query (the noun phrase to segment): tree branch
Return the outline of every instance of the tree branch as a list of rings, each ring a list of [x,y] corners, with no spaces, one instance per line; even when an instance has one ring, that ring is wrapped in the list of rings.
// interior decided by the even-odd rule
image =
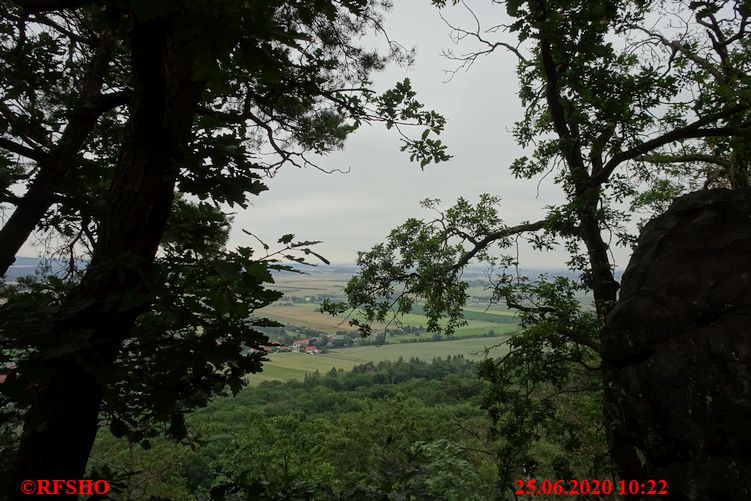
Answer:
[[[546,219],[531,223],[523,223],[516,226],[504,228],[504,229],[489,233],[481,240],[477,241],[476,245],[470,250],[462,255],[452,267],[453,271],[458,271],[462,268],[475,256],[494,242],[500,239],[526,232],[538,231],[544,228],[550,222]]]
[[[54,194],[65,175],[74,167],[76,159],[87,138],[96,125],[100,114],[98,107],[102,96],[100,92],[109,65],[112,43],[112,37],[102,37],[88,68],[81,94],[81,104],[71,112],[69,121],[56,144],[50,148],[50,153],[38,163],[40,168],[35,178],[29,185],[26,193],[17,205],[16,209],[0,231],[0,276],[5,275],[9,266],[13,263],[16,254],[36,225],[53,202]],[[0,115],[4,115],[3,104],[0,102]],[[13,112],[5,109],[5,114]]]
[[[90,3],[92,3],[92,0],[14,0],[14,3],[29,13],[35,13],[71,9],[78,8]]]
[[[592,181],[597,184],[605,183],[617,166],[626,161],[634,159],[667,144],[684,139],[699,138],[722,135],[742,135],[751,134],[751,130],[734,127],[726,127],[702,129],[702,127],[718,120],[730,117],[748,109],[748,105],[739,104],[717,113],[703,117],[686,126],[678,128],[650,140],[641,143],[627,150],[618,152],[597,172],[593,174]]]
[[[15,113],[5,102],[0,102],[0,118],[4,119],[10,126],[9,134],[16,136],[29,145],[35,145],[41,149],[43,146],[50,149],[54,148],[54,144],[49,139],[47,131],[42,127],[19,114]]]
[[[722,74],[714,64],[708,60],[699,56],[682,43],[665,38],[662,34],[649,30],[641,26],[635,25],[630,25],[631,28],[643,32],[676,52],[679,52],[695,64],[714,76],[716,79],[720,80],[723,78]]]
[[[42,151],[28,147],[5,138],[0,138],[0,148],[2,148],[30,159],[40,162],[47,158],[48,154]]]
[[[691,162],[700,162],[716,164],[725,168],[731,168],[731,161],[715,156],[706,154],[692,153],[693,154],[672,155],[652,154],[639,156],[633,159],[654,164],[686,163]]]
[[[567,114],[564,104],[565,98],[561,91],[559,68],[553,56],[553,42],[550,38],[550,34],[545,27],[539,27],[539,46],[545,85],[545,97],[553,127],[561,142],[561,149],[567,165],[571,173],[578,192],[583,191],[589,180],[589,175],[583,159],[580,137],[578,133],[578,124],[573,120],[569,120],[570,114]],[[545,2],[539,2],[540,18],[544,19],[548,16]],[[572,103],[566,103],[572,107]]]
[[[615,123],[608,121],[600,134],[594,139],[590,152],[590,159],[593,172],[595,172],[602,168],[603,164],[603,152],[608,140],[610,139],[615,131]]]
[[[132,90],[126,90],[102,94],[99,95],[91,100],[91,102],[85,104],[85,107],[100,114],[111,110],[117,107],[125,105],[129,103],[132,96]]]
[[[52,19],[48,16],[42,13],[37,13],[30,20],[53,28],[66,36],[72,40],[87,46],[94,46],[98,43],[95,37],[86,38],[80,34],[75,32]],[[63,16],[59,16],[64,18]]]
[[[516,56],[520,62],[526,65],[531,63],[522,53],[519,48],[521,44],[521,41],[515,46],[502,41],[497,41],[493,42],[485,38],[481,33],[481,27],[479,19],[475,13],[466,3],[462,1],[462,5],[470,14],[474,18],[475,27],[474,31],[470,31],[451,24],[439,11],[439,14],[444,23],[453,31],[451,37],[454,43],[458,43],[466,38],[471,38],[475,40],[486,47],[486,49],[459,55],[455,55],[451,50],[444,50],[442,55],[450,60],[462,62],[459,66],[453,70],[446,71],[451,75],[451,79],[461,69],[469,69],[480,56],[490,54],[499,48],[504,48]],[[495,33],[498,27],[495,27],[484,31],[486,33]]]

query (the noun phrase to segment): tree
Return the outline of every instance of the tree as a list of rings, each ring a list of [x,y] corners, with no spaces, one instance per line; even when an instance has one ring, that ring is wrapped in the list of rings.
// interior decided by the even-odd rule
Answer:
[[[429,406],[415,398],[381,398],[372,406],[361,392],[345,395],[337,394],[343,399],[351,399],[360,410],[323,416],[310,409],[307,416],[296,410],[280,416],[250,416],[243,432],[227,444],[215,462],[217,484],[214,494],[237,494],[239,499],[336,499],[341,500],[398,498],[411,499],[455,499],[477,498],[484,488],[478,470],[479,459],[473,456],[471,433],[454,424],[456,410],[448,406]],[[327,376],[311,380],[309,384],[319,386],[327,381]],[[441,438],[448,431],[453,440]],[[375,375],[360,375],[367,380]]]
[[[500,454],[499,461],[507,470],[502,479],[530,475],[535,465],[518,451],[531,446],[559,411],[549,407],[553,395],[577,392],[604,399],[605,434],[614,469],[623,478],[642,478],[641,461],[619,426],[609,383],[610,368],[599,366],[599,331],[618,297],[618,286],[610,253],[612,236],[618,245],[630,245],[636,240],[627,224],[636,208],[660,211],[677,195],[695,185],[704,162],[729,166],[732,186],[748,184],[743,150],[751,131],[748,127],[748,10],[744,2],[674,2],[691,35],[651,27],[647,20],[661,4],[650,2],[592,2],[536,0],[492,2],[504,6],[508,20],[495,20],[488,29],[471,10],[476,25],[467,28],[451,25],[454,39],[477,45],[462,55],[447,54],[463,68],[498,49],[511,51],[518,59],[519,96],[525,108],[525,116],[512,131],[520,146],[533,149],[532,155],[519,158],[509,166],[515,176],[528,179],[552,172],[567,201],[563,205],[546,207],[547,216],[537,221],[507,225],[501,217],[499,196],[483,194],[476,205],[463,199],[443,210],[438,200],[425,200],[423,206],[436,212],[434,220],[411,219],[390,233],[385,242],[358,256],[359,272],[347,286],[347,304],[328,303],[325,309],[334,314],[349,308],[359,309],[363,318],[352,321],[367,335],[372,321],[383,322],[388,315],[408,313],[416,301],[423,301],[430,329],[451,333],[462,321],[462,308],[468,296],[461,270],[476,260],[495,266],[493,300],[520,312],[523,327],[509,342],[513,350],[507,358],[487,363],[483,374],[497,385],[487,405],[498,425],[516,414],[527,437]],[[570,255],[569,267],[582,273],[579,282],[521,277],[512,246],[521,237],[541,250],[563,245]],[[594,312],[581,311],[575,296],[580,290],[593,293]],[[434,0],[435,6],[446,7],[446,0]],[[703,153],[708,144],[715,150],[710,155]],[[439,318],[449,319],[442,330]]]
[[[646,41],[654,45],[656,49],[664,51],[663,57],[674,62],[676,75],[692,93],[694,109],[703,114],[710,114],[737,106],[745,109],[749,99],[746,76],[751,62],[745,42],[747,38],[748,8],[743,2],[712,1],[689,3],[688,8],[683,2],[676,2],[677,6],[662,7],[660,15],[670,18],[673,25],[682,27],[680,32],[671,37],[657,31],[636,25],[634,29],[649,36]],[[742,188],[749,185],[748,152],[748,137],[742,134],[743,128],[747,126],[747,111],[739,111],[727,119],[727,126],[735,127],[738,134],[712,136],[697,145],[683,145],[680,151],[657,152],[645,155],[639,159],[656,164],[681,163],[705,164],[706,176],[705,186],[726,186],[734,188]]]
[[[1,157],[0,202],[14,204],[16,209],[0,230],[0,277],[15,260],[15,255],[58,196],[66,195],[60,189],[68,172],[76,165],[87,163],[81,153],[95,128],[113,127],[114,110],[128,104],[127,76],[111,62],[119,51],[120,58],[124,55],[113,34],[96,26],[92,19],[66,11],[57,12],[53,15],[43,9],[21,9],[9,3],[3,3],[1,19],[4,42],[0,48],[5,68],[1,76],[3,87]],[[19,198],[7,189],[17,182],[28,182],[28,192]]]
[[[260,173],[274,171],[284,164],[313,165],[305,154],[321,154],[340,147],[348,133],[364,122],[379,120],[398,130],[409,123],[423,124],[427,130],[417,141],[403,133],[404,150],[423,164],[448,158],[441,143],[428,136],[443,129],[443,118],[418,104],[407,80],[379,97],[369,90],[368,74],[404,53],[395,45],[387,57],[358,47],[353,40],[367,29],[379,29],[383,2],[366,0],[243,3],[229,2],[166,2],[20,1],[2,6],[3,56],[11,64],[3,76],[2,199],[17,206],[7,224],[12,237],[0,243],[4,271],[34,226],[58,231],[72,256],[81,241],[90,247],[90,260],[79,281],[73,273],[68,284],[53,278],[12,292],[0,315],[4,359],[18,365],[2,388],[5,408],[24,411],[24,428],[8,493],[17,498],[19,481],[28,478],[81,478],[100,418],[105,417],[113,432],[144,443],[165,420],[170,434],[184,437],[183,413],[229,387],[236,392],[245,373],[258,369],[261,357],[243,352],[266,339],[254,329],[253,310],[279,297],[265,288],[277,253],[258,259],[248,247],[230,251],[222,248],[226,234],[225,218],[205,204],[173,203],[175,191],[215,204],[246,205],[248,196],[265,190]],[[289,234],[279,240],[285,254],[297,249],[308,255],[318,255]],[[20,199],[7,189],[17,181],[29,188]],[[277,156],[264,162],[268,150]]]

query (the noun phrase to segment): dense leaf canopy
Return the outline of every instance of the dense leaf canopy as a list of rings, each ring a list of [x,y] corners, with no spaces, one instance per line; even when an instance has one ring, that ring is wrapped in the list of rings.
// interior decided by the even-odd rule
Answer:
[[[5,417],[33,416],[38,393],[73,367],[92,377],[102,392],[100,420],[116,434],[147,444],[165,422],[172,437],[185,437],[183,414],[229,388],[236,392],[244,383],[244,376],[259,369],[262,357],[251,351],[267,340],[256,327],[270,323],[252,314],[280,296],[267,288],[273,270],[290,269],[278,261],[282,256],[321,256],[289,234],[260,256],[249,247],[225,248],[230,221],[223,210],[234,205],[247,209],[249,198],[267,189],[262,180],[284,166],[318,166],[322,154],[341,148],[347,136],[364,123],[381,122],[398,131],[408,154],[423,165],[448,159],[444,146],[434,136],[442,131],[444,118],[423,108],[407,80],[380,96],[370,89],[370,75],[392,61],[408,64],[411,52],[385,37],[380,16],[390,5],[378,0],[235,2],[134,1],[2,2],[0,16],[0,202],[11,214],[0,231],[3,274],[32,232],[41,232],[45,257],[67,259],[65,274],[1,285],[6,302],[0,311],[0,363],[13,367],[0,396]],[[385,51],[366,49],[357,40],[371,32],[384,39]],[[417,139],[409,135],[405,127],[421,125]],[[154,163],[137,175],[139,162]],[[108,331],[104,318],[120,325]]]

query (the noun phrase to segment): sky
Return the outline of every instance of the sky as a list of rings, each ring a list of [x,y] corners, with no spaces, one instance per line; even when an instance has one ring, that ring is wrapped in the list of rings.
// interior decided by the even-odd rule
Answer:
[[[441,199],[445,208],[451,205],[461,196],[475,203],[483,192],[502,197],[502,219],[508,226],[544,217],[544,206],[563,202],[562,191],[549,180],[517,180],[509,172],[510,163],[524,153],[511,136],[511,127],[523,114],[517,94],[516,62],[514,56],[503,50],[478,59],[468,71],[457,72],[450,81],[448,71],[456,68],[456,63],[441,55],[443,50],[452,48],[456,54],[469,51],[474,46],[464,43],[455,46],[450,35],[451,31],[429,0],[398,1],[385,16],[385,28],[390,38],[417,51],[415,64],[408,68],[393,65],[374,75],[375,90],[384,91],[405,78],[410,78],[421,102],[445,116],[448,122],[441,137],[453,157],[449,162],[429,165],[423,170],[399,150],[401,143],[396,133],[379,124],[364,126],[349,137],[343,150],[332,153],[317,162],[324,169],[350,171],[345,174],[327,174],[313,168],[283,167],[274,177],[264,180],[270,189],[252,200],[249,209],[231,209],[235,219],[228,246],[260,246],[242,230],[249,231],[271,244],[284,234],[293,233],[298,240],[323,240],[314,250],[335,263],[354,263],[358,252],[384,240],[389,231],[411,217],[429,217],[429,213],[418,205],[425,198]],[[562,266],[567,259],[564,250],[543,253],[520,247],[522,266]],[[470,2],[481,21],[489,26],[503,21],[504,9],[485,1]],[[461,6],[443,9],[444,16],[454,25],[471,26],[474,21]],[[36,256],[32,238],[19,254],[26,256]],[[626,256],[615,252],[618,266],[626,265]],[[415,137],[422,131],[415,128]]]
[[[450,82],[446,71],[456,68],[456,63],[441,55],[444,49],[453,49],[455,53],[467,52],[473,46],[466,44],[455,45],[450,36],[451,30],[428,0],[398,1],[385,17],[385,28],[391,38],[408,47],[417,47],[416,63],[410,68],[392,66],[374,77],[376,88],[383,91],[407,76],[411,81],[422,103],[446,116],[447,125],[441,137],[453,157],[449,162],[428,165],[423,171],[399,150],[400,142],[396,134],[381,125],[365,126],[349,137],[344,149],[320,159],[322,168],[348,170],[348,174],[326,174],[315,169],[282,168],[274,178],[266,180],[270,190],[253,199],[253,207],[236,214],[230,245],[250,245],[254,242],[242,230],[250,231],[270,243],[286,232],[305,240],[323,240],[316,250],[333,262],[350,263],[355,261],[358,250],[366,250],[385,239],[389,231],[411,217],[426,217],[430,214],[418,205],[424,198],[438,198],[448,207],[461,196],[475,203],[482,192],[502,196],[502,218],[508,226],[543,217],[545,206],[563,201],[562,191],[550,182],[539,182],[513,179],[508,166],[524,152],[514,141],[510,132],[514,122],[522,117],[522,108],[517,96],[516,60],[504,50],[478,59],[469,71],[457,73]],[[542,253],[522,248],[522,263],[533,266],[560,266],[566,261],[564,252]],[[489,6],[490,2],[474,2],[479,19],[497,23],[503,9]],[[455,25],[472,22],[463,7],[444,8],[444,16]]]

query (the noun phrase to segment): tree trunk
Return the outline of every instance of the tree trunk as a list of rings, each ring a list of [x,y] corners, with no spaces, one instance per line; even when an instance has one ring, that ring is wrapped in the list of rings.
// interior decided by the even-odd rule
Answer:
[[[132,21],[129,33],[135,82],[131,113],[99,237],[91,262],[81,283],[66,299],[55,323],[48,334],[65,354],[51,355],[43,365],[46,374],[36,391],[37,395],[24,420],[24,428],[10,492],[12,498],[22,499],[18,486],[24,479],[78,479],[84,475],[87,459],[97,431],[97,421],[108,370],[115,359],[125,337],[137,318],[149,305],[149,289],[154,259],[170,209],[181,156],[187,145],[195,109],[206,84],[194,81],[192,53],[173,41],[171,20],[158,19],[146,22]]]
[[[587,248],[591,269],[590,281],[594,296],[597,313],[602,325],[616,303],[619,286],[613,275],[608,255],[608,247],[603,239],[596,214],[598,196],[592,202],[587,204],[578,211],[581,236]],[[609,451],[619,478],[626,480],[640,480],[643,474],[641,461],[632,442],[624,432],[617,406],[618,399],[612,384],[612,375],[608,367],[603,366],[603,414]]]
[[[12,499],[25,499],[19,488],[22,480],[83,479],[84,470],[95,436],[102,389],[90,372],[74,357],[67,357],[48,363],[48,376],[41,384],[32,407],[25,421],[25,433],[17,460],[15,479],[10,487]]]
[[[608,245],[603,241],[597,210],[600,199],[600,184],[593,180],[592,174],[585,164],[577,124],[568,112],[559,84],[558,66],[553,55],[553,41],[556,34],[549,32],[550,27],[540,23],[540,55],[545,83],[545,95],[554,129],[563,145],[562,152],[574,186],[576,211],[579,222],[577,236],[583,241],[587,248],[590,267],[588,285],[592,288],[598,317],[603,326],[605,319],[616,303],[619,284],[615,281],[608,254]],[[605,386],[603,414],[610,455],[620,477],[627,480],[641,478],[640,463],[635,448],[621,432],[612,406],[613,398],[608,388],[610,375],[603,369],[603,382]],[[534,7],[541,21],[547,17],[548,7],[545,1],[539,1]]]

